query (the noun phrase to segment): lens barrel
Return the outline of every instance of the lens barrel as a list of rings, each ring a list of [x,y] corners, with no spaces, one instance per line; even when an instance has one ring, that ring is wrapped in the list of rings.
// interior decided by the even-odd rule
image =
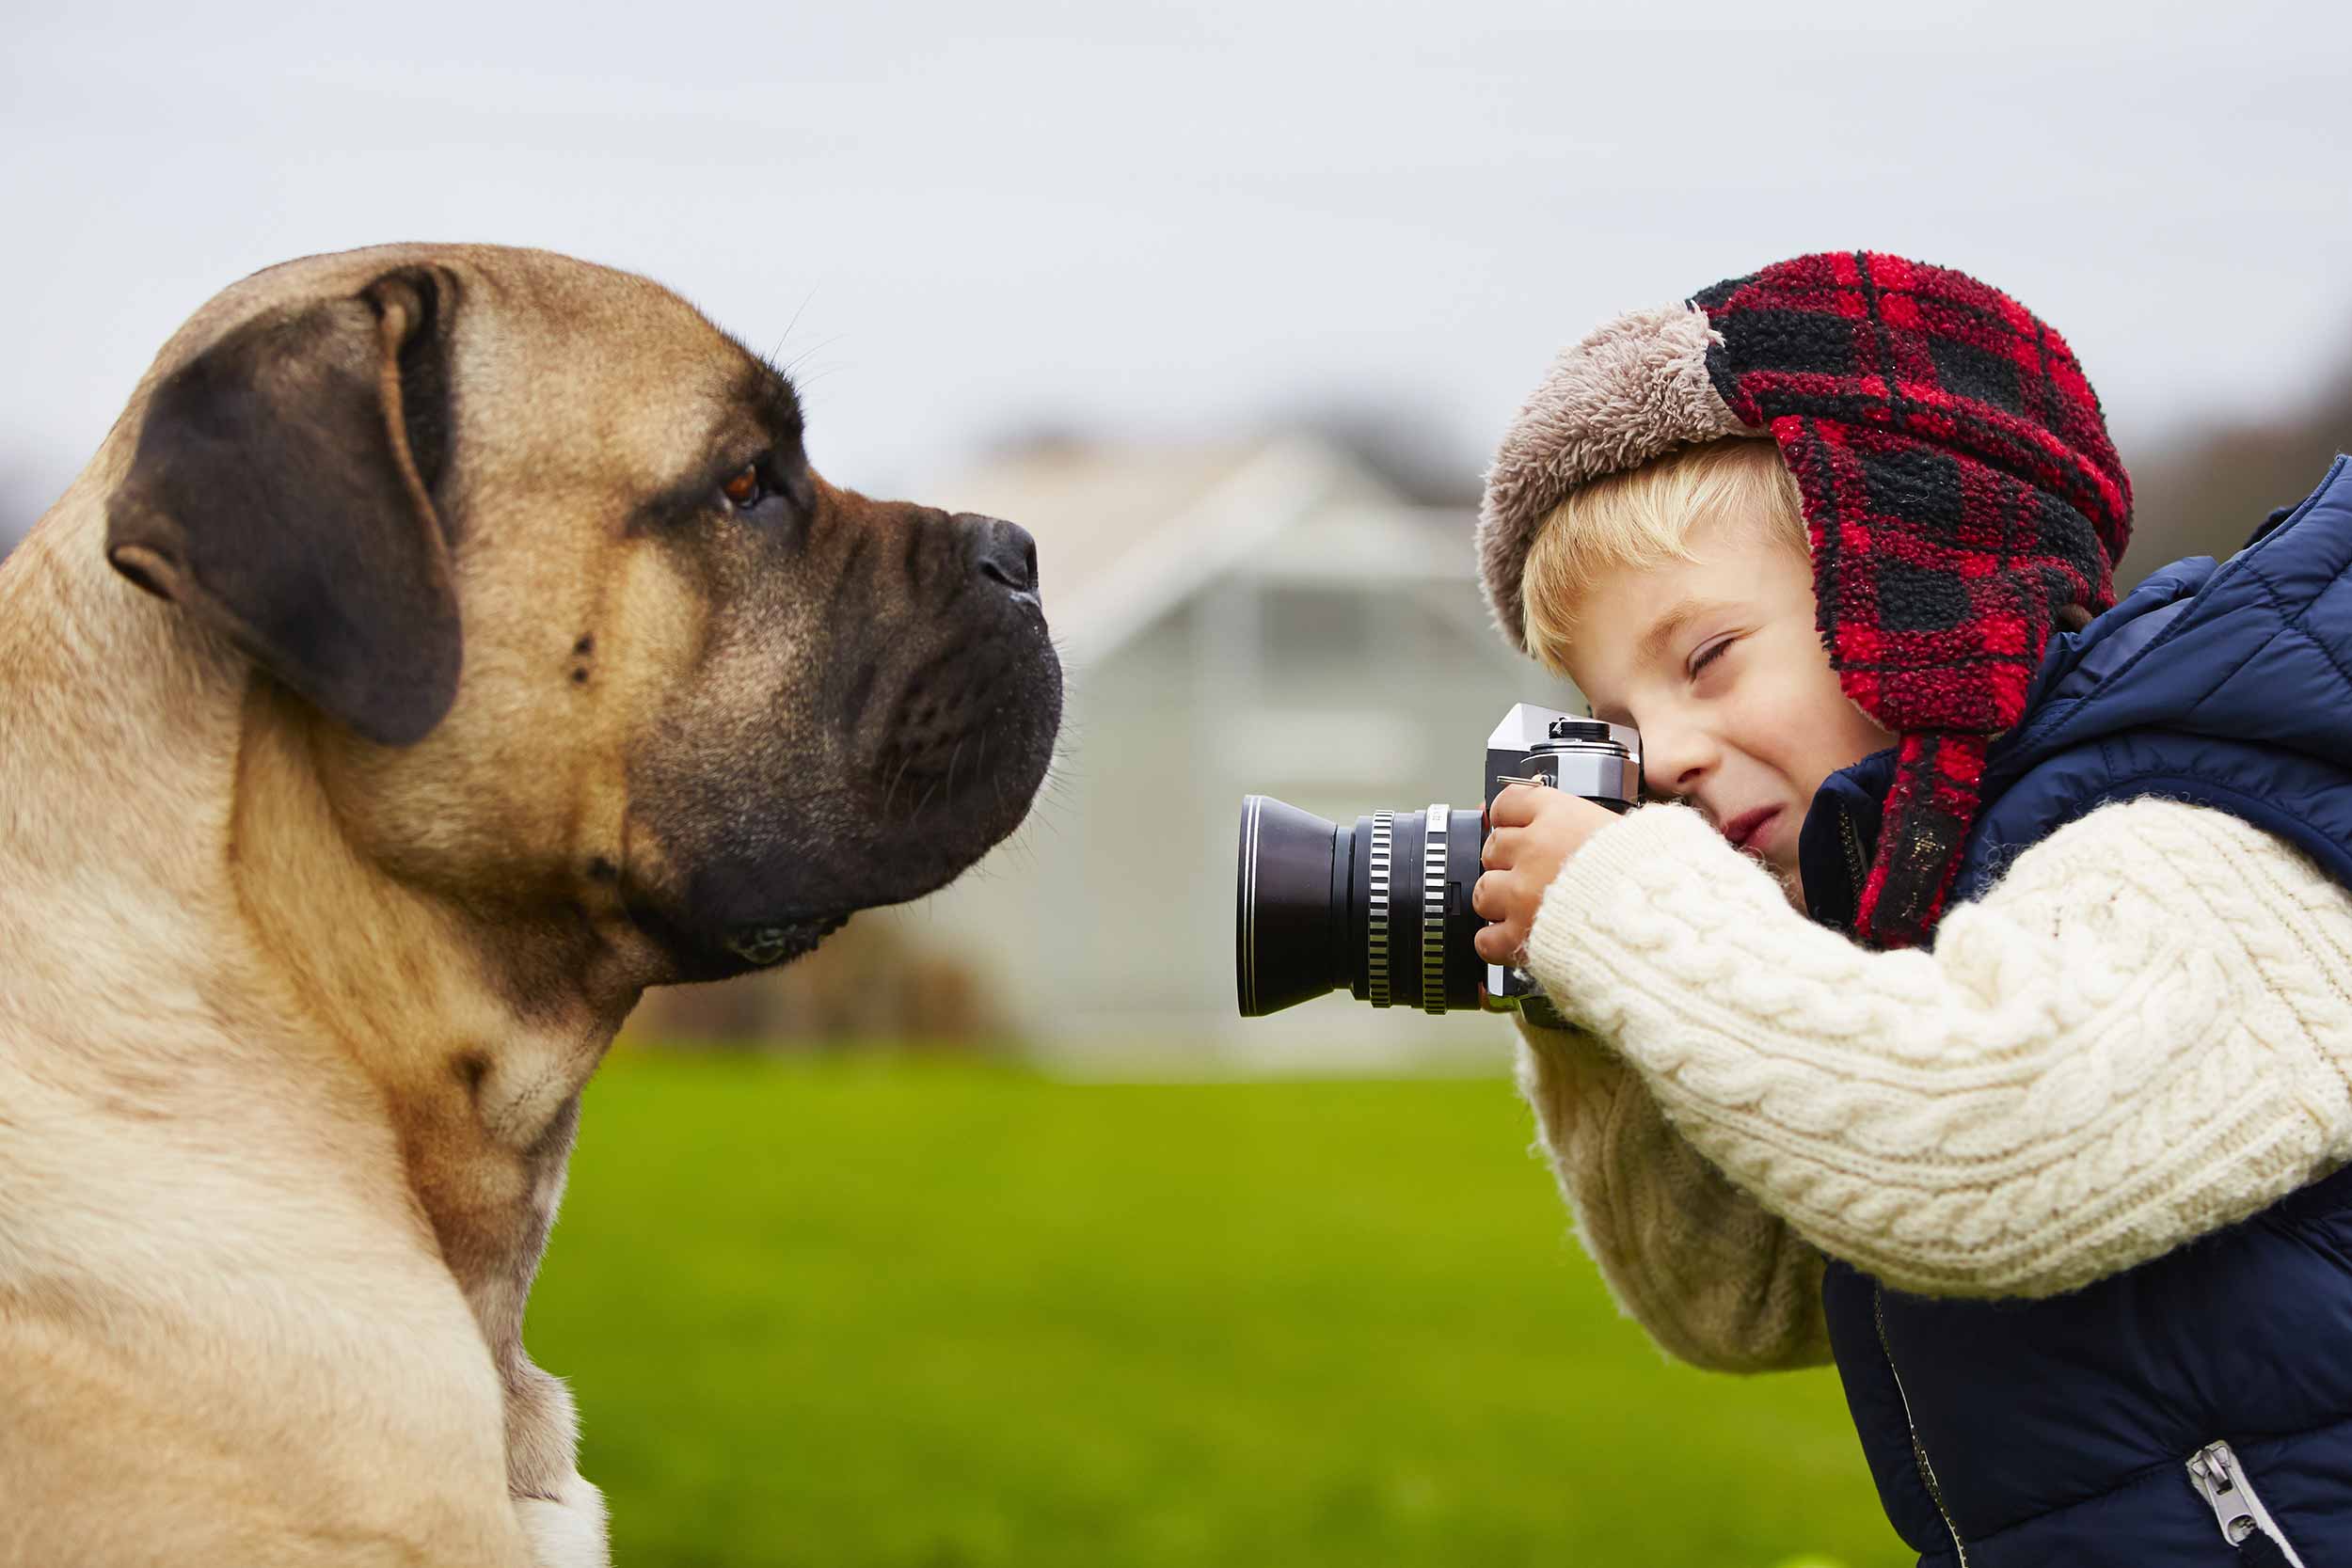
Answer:
[[[1472,942],[1480,922],[1469,907],[1484,838],[1483,814],[1434,805],[1419,811],[1371,813],[1346,828],[1265,796],[1247,796],[1241,813],[1236,920],[1238,1000],[1243,1017],[1263,1016],[1341,988],[1375,1006],[1408,1005],[1432,1012],[1478,1007],[1483,969]]]
[[[1237,885],[1237,974],[1240,1011],[1246,1017],[1262,1016],[1315,997],[1344,984],[1349,959],[1347,940],[1350,859],[1353,837],[1329,821],[1263,795],[1245,798],[1241,819]]]

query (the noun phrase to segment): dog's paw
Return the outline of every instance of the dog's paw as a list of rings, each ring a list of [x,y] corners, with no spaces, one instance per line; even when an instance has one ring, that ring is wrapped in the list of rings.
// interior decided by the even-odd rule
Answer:
[[[604,1501],[597,1488],[574,1473],[562,1483],[558,1501],[533,1497],[516,1497],[515,1506],[538,1568],[610,1568]]]

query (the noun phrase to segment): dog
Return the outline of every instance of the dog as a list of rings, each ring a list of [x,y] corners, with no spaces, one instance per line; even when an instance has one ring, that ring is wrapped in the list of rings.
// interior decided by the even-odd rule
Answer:
[[[861,909],[914,898],[955,878],[1022,820],[1045,772],[1060,721],[1061,672],[1041,611],[1033,542],[1011,523],[859,497],[810,467],[791,382],[650,280],[542,251],[405,245],[310,258],[259,272],[209,301],[165,346],[93,460],[0,571],[0,1563],[581,1564],[608,1560],[601,1495],[577,1473],[572,1400],[522,1349],[524,1304],[561,1193],[583,1085],[643,990],[788,962]]]

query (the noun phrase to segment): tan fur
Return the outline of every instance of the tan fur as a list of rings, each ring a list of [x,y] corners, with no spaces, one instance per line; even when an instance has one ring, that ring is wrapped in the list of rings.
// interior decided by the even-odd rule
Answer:
[[[724,398],[743,354],[681,302],[645,280],[539,253],[476,247],[391,247],[294,262],[249,277],[208,305],[168,343],[93,462],[0,573],[0,1563],[602,1563],[602,1499],[575,1471],[571,1398],[522,1351],[523,1306],[562,1189],[581,1087],[644,986],[670,978],[669,961],[584,866],[602,861],[658,879],[666,853],[632,816],[628,757],[709,651],[707,590],[672,558],[628,537],[627,516],[735,417]],[[467,645],[455,705],[418,745],[373,747],[324,718],[172,604],[140,592],[106,562],[106,506],[131,466],[146,403],[163,377],[256,312],[361,287],[391,265],[442,265],[466,286],[453,365],[465,533],[455,556]],[[791,634],[761,656],[771,673],[795,657]],[[834,509],[870,504],[824,486]]]

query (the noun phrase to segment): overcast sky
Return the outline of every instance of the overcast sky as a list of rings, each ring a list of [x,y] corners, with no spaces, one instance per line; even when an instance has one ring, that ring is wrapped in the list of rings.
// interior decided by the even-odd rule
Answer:
[[[2054,321],[2087,362],[2130,462],[2187,420],[2286,406],[2352,363],[2351,6],[2128,4],[1901,7],[1653,7],[1471,0],[1407,7],[1271,1],[1186,8],[1087,4],[400,6],[20,5],[10,8],[0,109],[0,299],[13,364],[0,390],[0,469],[48,499],[87,457],[161,340],[207,295],[251,269],[298,254],[398,238],[488,240],[549,246],[655,275],[756,347],[801,359],[819,468],[862,489],[918,488],[1003,433],[1041,426],[1179,435],[1249,429],[1300,404],[1354,403],[1410,411],[1471,470],[1554,349],[1600,320],[1803,250],[1869,245],[1975,271]]]

